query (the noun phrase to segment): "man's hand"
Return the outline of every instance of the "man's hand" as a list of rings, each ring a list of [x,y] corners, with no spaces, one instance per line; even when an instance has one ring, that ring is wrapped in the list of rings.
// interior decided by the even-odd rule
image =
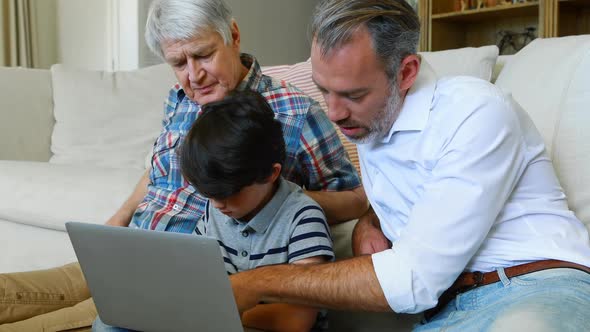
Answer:
[[[140,179],[133,192],[130,196],[113,216],[107,220],[106,225],[115,226],[125,227],[129,226],[130,222],[135,211],[140,203],[144,198],[147,193],[149,181],[150,181],[149,176],[150,171],[149,167]]]
[[[257,270],[252,270],[250,271],[246,271],[231,275],[230,280],[234,296],[240,315],[240,316],[246,311],[254,307],[259,303],[261,299],[261,295],[256,293],[256,289],[253,287],[249,287],[250,283],[249,278],[251,274]]]
[[[123,227],[127,227],[130,223],[131,218],[129,217],[124,216],[122,210],[121,213],[117,213],[107,220],[106,225]]]
[[[360,218],[355,227],[352,236],[352,248],[354,256],[369,255],[386,250],[391,248],[391,243],[385,236],[381,230],[379,224],[379,220],[371,207],[364,216]]]

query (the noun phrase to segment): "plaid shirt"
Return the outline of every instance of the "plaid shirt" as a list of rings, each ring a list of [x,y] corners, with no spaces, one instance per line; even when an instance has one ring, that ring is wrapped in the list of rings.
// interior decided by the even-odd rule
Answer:
[[[262,74],[260,67],[254,57],[243,53],[240,60],[250,70],[236,89],[240,90],[249,89],[262,93],[282,124],[286,146],[287,157],[283,166],[283,177],[309,190],[341,191],[354,189],[360,185],[360,180],[354,167],[350,162],[334,128],[317,102],[312,99],[296,88],[283,81],[278,81]],[[179,159],[177,152],[185,136],[200,113],[200,105],[189,99],[177,83],[171,90],[165,105],[165,114],[163,122],[163,131],[154,144],[148,193],[133,215],[130,227],[187,233],[193,232],[198,221],[205,211],[206,201],[181,175]]]

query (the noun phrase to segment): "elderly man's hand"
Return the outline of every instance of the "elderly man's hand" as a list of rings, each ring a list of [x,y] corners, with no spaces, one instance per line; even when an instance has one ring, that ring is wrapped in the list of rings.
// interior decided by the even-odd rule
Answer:
[[[242,272],[230,276],[230,280],[232,287],[234,296],[240,315],[244,312],[256,306],[260,301],[261,296],[257,291],[254,281],[257,270],[256,269],[248,271]]]
[[[373,210],[369,209],[367,213],[360,218],[355,227],[352,236],[352,248],[354,256],[368,255],[386,250],[391,248],[391,243],[385,236],[379,226],[379,221]]]

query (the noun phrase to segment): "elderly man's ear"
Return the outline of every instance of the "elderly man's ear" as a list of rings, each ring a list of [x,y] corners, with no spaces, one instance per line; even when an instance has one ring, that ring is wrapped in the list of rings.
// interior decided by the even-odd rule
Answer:
[[[401,94],[405,94],[414,84],[418,74],[420,66],[420,56],[416,54],[412,54],[407,56],[402,60],[398,74],[398,80]]]
[[[233,18],[232,20],[231,27],[232,45],[238,49],[239,51],[240,41],[240,33],[239,28],[236,21]]]

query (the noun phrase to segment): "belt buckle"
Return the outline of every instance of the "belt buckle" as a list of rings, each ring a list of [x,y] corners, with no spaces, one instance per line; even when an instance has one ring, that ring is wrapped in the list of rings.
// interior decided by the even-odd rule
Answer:
[[[475,271],[474,273],[473,271],[473,277],[474,281],[473,285],[471,285],[470,289],[476,288],[482,285],[484,280],[484,273],[483,273],[479,271]]]
[[[484,280],[484,273],[483,273],[479,271],[476,271],[471,273],[473,283],[471,285],[467,285],[458,289],[457,290],[455,295],[459,295],[460,294],[476,288],[482,285]]]

